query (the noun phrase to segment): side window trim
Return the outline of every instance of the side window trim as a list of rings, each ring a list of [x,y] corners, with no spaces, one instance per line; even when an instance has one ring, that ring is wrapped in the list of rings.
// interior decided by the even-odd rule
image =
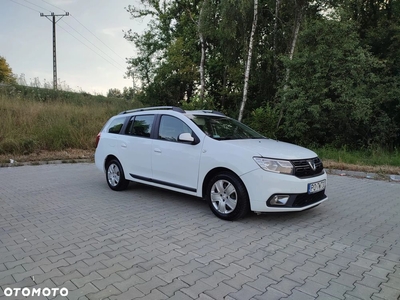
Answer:
[[[123,132],[126,136],[127,135],[131,136],[130,130],[134,121],[135,117],[135,114],[134,116],[130,116],[128,119],[127,117],[128,121],[127,120],[126,125]]]
[[[124,134],[134,137],[145,138],[152,138],[152,133],[154,130],[154,128],[156,116],[155,114],[142,114],[138,115],[135,115],[128,118],[129,121],[127,122],[126,127],[124,131]],[[132,128],[135,128],[135,122],[141,117],[152,117],[151,124],[150,124],[150,120],[147,124],[146,122],[145,125],[150,125],[150,131],[149,133],[145,133],[149,135],[148,136],[135,134],[132,131],[131,133]],[[142,120],[138,120],[139,123]]]

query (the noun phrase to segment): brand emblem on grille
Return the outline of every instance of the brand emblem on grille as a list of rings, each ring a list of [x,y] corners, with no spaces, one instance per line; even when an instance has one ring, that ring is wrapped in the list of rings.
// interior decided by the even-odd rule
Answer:
[[[307,161],[312,170],[315,171],[316,170],[316,166],[313,160],[309,160]]]

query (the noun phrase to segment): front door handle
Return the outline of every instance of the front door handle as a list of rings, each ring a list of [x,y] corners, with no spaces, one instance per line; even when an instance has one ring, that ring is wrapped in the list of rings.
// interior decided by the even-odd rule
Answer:
[[[123,148],[127,148],[127,145],[124,143],[122,143],[121,146]]]
[[[161,149],[158,148],[154,148],[154,152],[158,153],[162,153]]]

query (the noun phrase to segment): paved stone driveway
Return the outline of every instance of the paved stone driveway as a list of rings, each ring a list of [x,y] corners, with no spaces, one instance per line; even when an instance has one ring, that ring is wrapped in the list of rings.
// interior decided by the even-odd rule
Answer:
[[[3,296],[4,289],[18,287],[69,288],[68,299],[235,299],[239,300],[252,299],[400,299],[400,184],[335,176],[330,176],[328,189],[329,201],[312,210],[299,213],[252,215],[242,221],[228,222],[214,217],[206,203],[199,199],[134,184],[125,192],[114,192],[109,189],[102,174],[91,164],[70,164],[0,168],[0,298],[11,299]]]

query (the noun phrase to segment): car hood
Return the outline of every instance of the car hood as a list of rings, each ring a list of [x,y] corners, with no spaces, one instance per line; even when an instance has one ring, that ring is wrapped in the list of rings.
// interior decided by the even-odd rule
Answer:
[[[292,160],[299,159],[305,159],[317,157],[316,153],[306,148],[292,144],[275,140],[269,139],[243,139],[241,140],[226,140],[221,142],[233,145],[237,147],[245,148],[245,149],[254,153],[253,155],[257,156],[258,155],[264,157],[282,159],[288,159]]]

